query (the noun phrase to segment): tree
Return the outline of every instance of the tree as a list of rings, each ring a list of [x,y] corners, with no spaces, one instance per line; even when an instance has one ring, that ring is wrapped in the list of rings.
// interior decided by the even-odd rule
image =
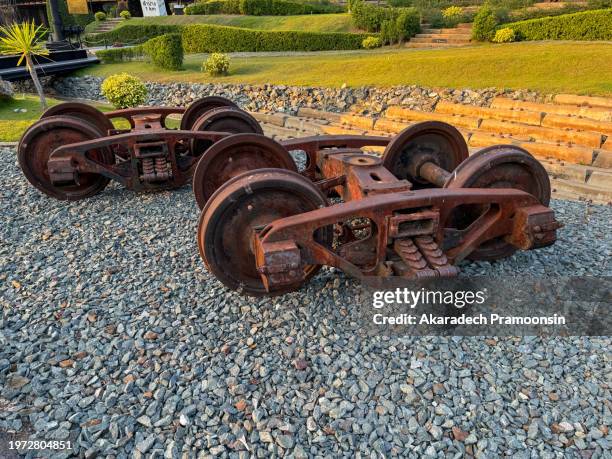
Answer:
[[[18,66],[24,61],[40,99],[41,105],[44,111],[47,107],[46,101],[41,83],[34,67],[33,57],[49,55],[49,51],[44,47],[42,37],[47,30],[41,25],[37,27],[33,22],[14,23],[6,27],[0,25],[0,55],[20,55]]]

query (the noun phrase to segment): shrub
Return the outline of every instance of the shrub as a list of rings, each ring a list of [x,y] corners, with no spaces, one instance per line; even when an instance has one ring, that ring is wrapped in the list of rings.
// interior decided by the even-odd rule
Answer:
[[[387,2],[390,6],[395,7],[408,7],[413,6],[413,1],[411,0],[388,0]]]
[[[526,8],[510,11],[507,17],[500,23],[525,21],[531,19],[537,19],[545,17],[557,16],[561,15],[574,13],[586,10],[588,7],[582,4],[568,3],[561,8],[547,9],[528,9]]]
[[[333,13],[337,13],[345,11],[344,7],[335,4],[327,3],[316,3],[294,2],[283,0],[240,0],[240,14],[256,16],[269,15],[278,16],[312,14]]]
[[[462,8],[457,6],[450,6],[442,11],[442,15],[444,19],[446,27],[454,27],[462,21],[464,16]]]
[[[605,10],[596,10],[545,18],[524,21],[506,24],[505,27],[513,29],[518,40],[612,40],[612,9]]]
[[[368,36],[367,34],[339,33],[324,33],[289,31],[268,31],[202,24],[193,24],[184,27],[182,36],[184,51],[188,53],[237,52],[278,51],[309,51],[359,49],[364,38]]]
[[[498,21],[494,10],[490,7],[486,5],[481,7],[475,17],[472,30],[472,38],[478,41],[489,41],[494,37],[496,28],[498,24]]]
[[[376,32],[380,31],[383,22],[390,19],[393,15],[394,8],[385,8],[379,7],[359,1],[353,7],[351,15],[353,24],[358,28],[371,32]]]
[[[591,9],[600,9],[611,8],[612,6],[612,0],[588,0],[588,8]]]
[[[393,35],[402,39],[411,37],[420,30],[420,13],[414,8],[385,8],[358,2],[354,7],[352,11],[352,19],[355,26],[370,32],[382,32],[383,23],[390,21],[395,22],[394,26],[387,22],[385,29],[387,35],[391,30]],[[383,37],[383,43],[387,41]]]
[[[127,20],[131,18],[131,15],[129,11],[128,10],[124,10],[120,12],[119,16],[125,20]]]
[[[142,46],[135,46],[133,47],[117,48],[113,48],[102,50],[96,51],[96,56],[104,63],[115,63],[141,59],[145,54]]]
[[[498,43],[506,43],[515,41],[515,32],[511,28],[505,27],[497,30],[494,37],[491,41]]]
[[[399,41],[403,41],[417,34],[420,30],[420,16],[417,10],[413,8],[400,8],[397,16],[395,20],[397,33]]]
[[[144,42],[151,38],[168,33],[180,33],[183,26],[175,25],[138,24],[128,23],[111,31],[97,34],[91,39],[92,43],[99,43],[101,39],[109,43]]]
[[[184,12],[188,15],[200,15],[223,14],[240,14],[240,0],[210,0],[210,1],[196,3],[186,6]]]
[[[382,42],[381,38],[372,36],[365,38],[362,42],[362,47],[365,49],[372,49],[377,48],[382,46]]]
[[[143,46],[145,54],[150,57],[152,62],[158,67],[171,70],[177,70],[182,67],[183,59],[183,48],[181,35],[176,32],[171,34],[165,34],[148,40]]]
[[[99,22],[107,20],[106,19],[106,15],[105,13],[100,11],[101,12],[96,12],[94,16],[96,21],[100,21]]]
[[[391,20],[387,20],[382,23],[380,33],[380,38],[383,43],[388,44],[392,44],[396,43],[400,41],[399,34],[396,21]]]
[[[421,11],[422,22],[429,24],[432,28],[441,28],[445,26],[445,21],[443,16],[441,10],[437,9],[426,9]]]
[[[229,71],[230,61],[227,55],[220,53],[212,53],[207,60],[203,64],[202,70],[207,72],[210,76],[227,75]]]
[[[134,107],[145,103],[147,95],[147,89],[143,82],[139,79],[126,73],[122,73],[109,76],[103,82],[101,86],[102,93],[109,101],[114,106],[120,109]]]

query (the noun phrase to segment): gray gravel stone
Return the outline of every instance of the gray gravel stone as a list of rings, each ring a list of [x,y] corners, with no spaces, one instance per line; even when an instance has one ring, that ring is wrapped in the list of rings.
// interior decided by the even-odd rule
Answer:
[[[14,149],[0,150],[0,195],[3,224],[0,228],[0,435],[9,430],[28,432],[32,438],[64,437],[67,431],[74,447],[71,456],[117,458],[140,457],[268,457],[278,455],[301,457],[464,457],[468,448],[478,457],[577,457],[581,451],[595,458],[609,454],[610,338],[482,337],[371,337],[360,334],[360,325],[339,306],[356,291],[358,283],[338,272],[325,268],[302,290],[277,298],[244,298],[226,290],[202,265],[194,236],[199,214],[189,187],[169,192],[139,195],[111,185],[100,195],[82,202],[60,202],[41,195],[28,184],[17,167]],[[609,275],[611,207],[555,200],[551,204],[565,225],[555,246],[492,263],[463,263],[461,269],[466,274]],[[305,370],[295,368],[296,358],[309,362]],[[59,363],[69,358],[74,364],[63,369]],[[156,339],[144,338],[151,331]]]

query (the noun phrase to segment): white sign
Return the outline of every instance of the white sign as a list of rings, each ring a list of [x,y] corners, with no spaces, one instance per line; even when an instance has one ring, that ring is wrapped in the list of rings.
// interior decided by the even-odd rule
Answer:
[[[157,16],[166,16],[167,14],[165,5],[164,0],[140,0],[144,17]]]

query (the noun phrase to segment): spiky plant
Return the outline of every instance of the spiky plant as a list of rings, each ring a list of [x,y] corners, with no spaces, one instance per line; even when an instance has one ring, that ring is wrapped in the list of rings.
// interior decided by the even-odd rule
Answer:
[[[33,22],[14,23],[8,26],[0,26],[0,55],[21,55],[17,65],[21,65],[24,61],[32,79],[40,100],[43,111],[47,108],[46,100],[44,94],[43,89],[34,67],[33,56],[44,56],[49,54],[48,50],[44,48],[42,38],[46,30],[42,25],[37,26]]]

